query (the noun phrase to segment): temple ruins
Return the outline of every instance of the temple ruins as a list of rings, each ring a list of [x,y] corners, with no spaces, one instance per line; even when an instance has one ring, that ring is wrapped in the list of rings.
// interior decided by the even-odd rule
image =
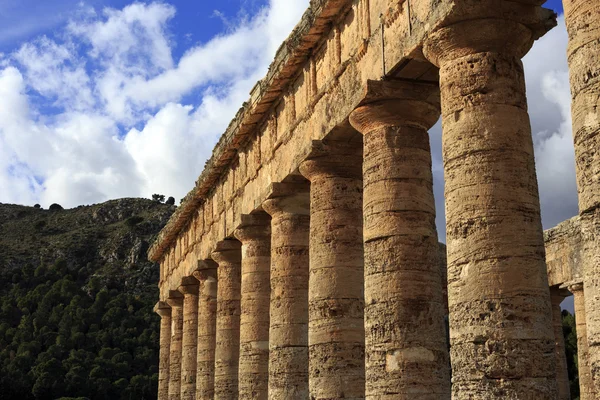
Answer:
[[[522,61],[534,42],[556,25],[556,14],[542,7],[545,0],[311,0],[309,9],[277,53],[266,77],[258,82],[220,140],[195,185],[150,249],[149,258],[160,263],[160,298],[155,310],[161,316],[159,400],[222,399],[409,399],[413,400],[478,399],[562,400],[570,399],[560,320],[560,304],[566,296],[574,295],[578,332],[580,384],[583,400],[600,399],[600,8],[595,0],[563,0],[569,36],[568,53],[580,215],[543,233]],[[428,130],[442,117],[447,247],[438,245]]]

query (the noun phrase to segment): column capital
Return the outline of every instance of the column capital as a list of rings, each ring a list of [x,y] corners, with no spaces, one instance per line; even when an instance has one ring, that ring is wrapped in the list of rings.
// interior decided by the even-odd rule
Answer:
[[[426,130],[430,129],[437,121],[440,115],[440,96],[439,85],[423,82],[399,80],[379,81],[368,80],[366,88],[365,98],[361,103],[350,115],[350,122],[353,127],[363,134],[368,133],[376,129],[388,126],[398,126],[407,125],[419,127]]]
[[[183,296],[179,291],[175,290],[170,290],[169,293],[169,297],[166,301],[168,305],[172,308],[179,308],[183,307]]]
[[[217,278],[217,271],[218,265],[215,261],[210,259],[204,260],[198,260],[198,269],[192,273],[195,279],[201,282],[206,280],[211,279],[216,282]]]
[[[252,240],[270,240],[271,228],[271,217],[265,212],[252,214],[241,214],[241,222],[235,230],[234,235],[242,244]]]
[[[211,270],[215,270],[218,268],[218,264],[215,261],[211,259],[205,259],[203,260],[198,260],[198,265],[197,269],[198,271]]]
[[[177,290],[185,296],[188,295],[198,296],[199,284],[199,283],[197,279],[192,276],[188,276],[183,278],[181,284]]]
[[[162,318],[167,317],[171,317],[171,308],[167,303],[162,301],[158,301],[154,307],[154,312],[155,312]]]
[[[269,186],[267,199],[263,202],[262,206],[265,211],[272,216],[281,213],[304,215],[310,215],[310,182],[306,181],[305,182],[289,183],[273,183]]]
[[[237,240],[233,239],[227,239],[222,241],[218,242],[215,248],[211,254],[212,259],[219,264],[226,263],[241,263],[241,242]]]
[[[216,269],[212,269],[210,270],[197,270],[192,273],[192,274],[195,278],[201,282],[208,280],[218,281],[217,280],[217,271]]]
[[[357,179],[362,179],[362,144],[352,143],[337,141],[329,141],[313,140],[311,150],[307,158],[300,165],[300,173],[307,179],[311,181],[320,176],[330,176],[342,178]]]
[[[521,58],[530,50],[535,39],[533,32],[527,26],[511,20],[488,18],[482,19],[463,20],[449,26],[443,27],[429,35],[424,44],[423,51],[426,58],[435,65],[439,67],[447,61],[478,53],[489,52],[507,54]]]
[[[583,282],[573,282],[567,284],[567,287],[570,292],[574,294],[577,292],[580,292],[584,290],[584,286]]]

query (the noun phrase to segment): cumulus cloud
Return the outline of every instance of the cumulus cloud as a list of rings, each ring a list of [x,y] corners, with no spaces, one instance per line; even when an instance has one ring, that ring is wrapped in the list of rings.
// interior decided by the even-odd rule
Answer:
[[[168,27],[177,10],[166,3],[135,3],[121,9],[78,8],[56,37],[39,36],[0,58],[0,201],[27,204],[56,202],[68,207],[127,196],[149,197],[153,192],[181,198],[193,185],[217,140],[257,80],[263,76],[276,51],[308,5],[308,1],[272,0],[255,14],[227,21],[224,32],[209,41],[190,48],[177,59],[172,55],[176,42]],[[566,47],[567,37],[562,17],[558,27],[536,43],[524,61],[544,224],[548,228],[577,213],[577,197],[575,184]],[[431,132],[439,237],[445,239],[441,127],[439,123]]]
[[[56,37],[38,36],[3,58],[0,67],[0,201],[27,204],[38,202],[47,207],[53,201],[68,207],[128,196],[148,197],[156,192],[181,198],[192,187],[215,143],[257,80],[263,76],[279,45],[289,33],[308,5],[308,1],[271,0],[269,4],[254,15],[239,19],[235,25],[230,22],[225,32],[202,44],[191,48],[178,60],[173,59],[172,50],[176,45],[167,25],[176,13],[175,7],[162,3],[135,3],[120,10],[79,8]],[[192,94],[197,104],[184,104],[181,100]]]

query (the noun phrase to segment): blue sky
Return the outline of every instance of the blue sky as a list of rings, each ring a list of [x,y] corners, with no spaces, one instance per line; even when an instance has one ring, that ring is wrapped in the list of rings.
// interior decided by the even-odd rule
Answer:
[[[297,22],[308,5],[308,0],[248,0],[133,2],[126,0],[1,0],[0,5],[0,169],[0,202],[47,205],[57,202],[67,207],[104,201],[111,198],[130,196],[148,197],[157,192],[180,199],[192,187],[215,143],[258,79],[262,78],[276,50]],[[566,58],[566,32],[563,19],[559,17],[559,26],[535,44],[525,61],[530,111],[537,158],[544,226],[548,228],[577,213],[577,208],[570,126],[570,99]],[[441,157],[441,129],[438,124],[431,132],[440,237],[444,239],[443,175]],[[545,5],[560,13],[562,9],[560,0],[549,0]]]
[[[127,0],[0,0],[0,202],[48,206],[55,202],[67,207],[96,203],[119,197],[150,197],[155,192],[180,199],[192,188],[216,142],[258,79],[263,77],[277,49],[308,6],[308,0],[200,0],[133,3]],[[559,26],[537,42],[524,61],[544,227],[549,228],[578,213],[571,131],[570,97],[566,56],[567,36],[563,18],[559,18]],[[445,241],[444,188],[441,152],[441,128],[439,123],[430,131],[431,137],[438,231],[441,241]],[[562,9],[560,0],[550,0],[545,5],[560,13]]]

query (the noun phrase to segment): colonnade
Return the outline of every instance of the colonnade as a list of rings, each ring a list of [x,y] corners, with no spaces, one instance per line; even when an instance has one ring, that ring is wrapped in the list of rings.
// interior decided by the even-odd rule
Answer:
[[[348,116],[342,138],[314,142],[310,153],[287,182],[273,183],[268,197],[251,214],[243,215],[234,235],[216,243],[210,259],[199,260],[198,269],[156,307],[161,320],[159,399],[417,399],[570,399],[560,324],[560,302],[565,292],[549,292],[533,146],[521,58],[531,49],[536,33],[525,23],[499,18],[463,18],[434,30],[423,44],[423,55],[439,69],[439,84],[401,80],[368,81],[365,100]],[[586,0],[565,0],[565,8],[570,37],[569,59],[572,69],[574,130],[586,264],[584,283],[568,286],[575,295],[580,351],[582,399],[592,399],[600,390],[600,313],[584,310],[600,310],[599,214],[600,194],[598,136],[600,13]],[[448,316],[439,261],[429,139],[427,130],[442,116],[446,211]],[[450,325],[450,344],[446,337],[445,317]]]

